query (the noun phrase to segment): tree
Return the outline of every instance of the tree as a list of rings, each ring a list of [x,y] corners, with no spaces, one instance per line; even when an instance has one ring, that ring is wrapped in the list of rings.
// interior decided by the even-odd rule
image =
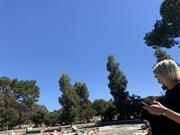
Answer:
[[[106,107],[107,107],[105,111],[102,116],[103,116],[104,120],[106,121],[113,120],[114,117],[115,119],[116,113],[116,108],[112,99],[111,99],[105,103],[107,104]]]
[[[4,121],[5,121],[4,119],[5,109],[6,111],[5,106],[5,101],[4,103],[2,92],[0,92],[0,126],[2,129],[3,125]]]
[[[166,53],[168,52],[166,52],[159,47],[157,47],[155,53],[154,54],[157,60],[156,59],[157,63],[163,60],[168,59],[172,59],[170,55],[168,54]]]
[[[107,101],[103,99],[96,99],[95,101],[94,99],[93,105],[93,109],[94,109],[96,113],[94,114],[97,116],[101,116],[103,120],[112,120],[116,114],[116,110],[112,99],[108,101]]]
[[[17,79],[13,79],[11,84],[11,88],[16,98],[16,103],[17,101],[18,106],[17,110],[19,111],[20,119],[19,121],[23,123],[25,121],[30,118],[31,113],[31,109],[35,102],[36,103],[38,101],[39,95],[40,91],[39,93],[39,88],[36,84],[36,81],[32,80],[20,80],[20,81]]]
[[[39,97],[39,88],[36,84],[36,81],[32,80],[28,81],[30,80],[23,81],[25,80],[22,80],[18,81],[17,79],[13,79],[11,85],[13,91],[18,103],[24,103],[28,108],[32,106],[35,103],[33,102],[37,102]]]
[[[52,126],[56,126],[56,124],[61,123],[60,119],[59,119],[61,114],[61,110],[56,111],[55,109],[53,112],[49,112],[47,115],[45,123],[46,123],[46,125],[50,126],[48,125]]]
[[[80,121],[89,122],[92,117],[93,117],[94,113],[90,100],[88,99],[89,97],[89,92],[86,84],[84,83],[77,82],[73,85],[74,91],[75,89],[77,96],[78,94],[79,102],[79,107],[80,109],[79,116],[78,116]]]
[[[48,109],[43,105],[35,104],[33,104],[31,114],[32,112],[31,119],[35,125],[36,127],[41,125],[42,124],[46,122],[47,117],[48,113]]]
[[[142,111],[142,107],[141,103],[143,100],[140,96],[133,94],[130,96],[129,105],[129,109],[130,115],[134,117],[135,118],[140,118]]]
[[[98,99],[94,100],[93,104],[93,108],[96,112],[96,114],[94,115],[98,116],[102,116],[103,118],[105,111],[106,113],[107,107],[108,109],[107,101],[103,99]]]
[[[160,9],[160,13],[162,17],[162,19],[161,20],[157,20],[152,31],[145,34],[145,43],[149,46],[155,48],[156,48],[156,46],[168,48],[170,48],[176,45],[180,45],[179,44],[178,38],[180,37],[180,0],[164,0],[161,5]]]
[[[127,105],[128,101],[129,95],[128,91],[126,91],[126,87],[128,82],[125,75],[124,74],[119,68],[119,64],[115,61],[115,59],[113,55],[109,55],[108,57],[107,68],[108,72],[109,70],[109,77],[108,75],[109,82],[108,86],[109,86],[111,93],[114,99],[114,101],[117,111],[118,115],[119,113],[122,120],[122,118],[124,119],[129,116],[128,111]]]
[[[1,109],[0,114],[0,124],[1,128],[7,127],[11,129],[16,123],[19,117],[18,112],[16,109],[17,107],[16,99],[11,90],[10,83],[11,85],[11,80],[7,77],[1,77],[0,80],[0,92],[1,94],[0,95],[1,101],[0,105],[1,103],[0,111]]]
[[[62,94],[61,98],[60,96],[59,98],[59,102],[62,106],[62,110],[61,119],[63,121],[67,124],[71,124],[76,122],[78,118],[79,108],[79,98],[70,82],[70,78],[67,75],[63,74],[62,75],[60,78],[59,82],[60,90]]]
[[[16,79],[11,79],[7,77],[1,77],[0,80],[0,98],[1,96],[0,103],[0,110],[1,108],[0,115],[0,123],[4,123],[3,124],[0,124],[1,127],[9,126],[7,127],[11,128],[15,125],[24,121],[21,120],[25,118],[23,114],[27,114],[27,110],[29,110],[34,103],[35,102],[37,102],[39,95],[39,89],[35,81],[19,81]]]

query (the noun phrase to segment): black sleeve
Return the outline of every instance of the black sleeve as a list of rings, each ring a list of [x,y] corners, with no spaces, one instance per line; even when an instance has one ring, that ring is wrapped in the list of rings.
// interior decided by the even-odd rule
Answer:
[[[173,110],[179,113],[180,113],[180,87],[176,92],[175,96],[176,94],[174,104],[174,109]]]

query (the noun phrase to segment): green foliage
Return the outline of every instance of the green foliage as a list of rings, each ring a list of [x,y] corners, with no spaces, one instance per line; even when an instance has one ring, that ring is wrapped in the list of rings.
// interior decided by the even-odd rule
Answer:
[[[80,104],[83,104],[85,102],[89,102],[88,96],[89,98],[89,92],[87,87],[85,83],[76,82],[73,87],[74,87],[74,89],[76,92],[80,100]]]
[[[48,113],[46,117],[46,122],[45,120],[46,125],[50,126],[48,125],[53,126],[54,126],[59,123],[61,123],[60,119],[59,119],[61,114],[61,110],[56,111],[55,109],[55,111],[51,112]]]
[[[176,45],[180,45],[179,44],[178,38],[180,37],[180,0],[164,0],[161,5],[160,9],[160,13],[162,17],[162,19],[161,20],[157,20],[152,31],[147,33],[146,34],[144,39],[146,44],[151,47],[156,48],[156,46],[170,48]]]
[[[96,116],[103,116],[108,107],[107,102],[106,100],[102,99],[96,99],[93,103],[93,108],[96,112]]]
[[[19,115],[16,109],[17,107],[16,99],[11,88],[10,83],[11,85],[11,80],[9,78],[5,77],[1,77],[0,80],[0,94],[1,92],[0,96],[1,100],[0,98],[0,126],[1,128],[5,127],[12,128],[16,123],[19,117]]]
[[[154,54],[157,59],[157,63],[163,60],[168,59],[172,59],[170,55],[168,54],[166,53],[168,52],[163,51],[161,48],[157,47],[155,53]]]
[[[11,85],[11,86],[16,97],[18,103],[25,103],[23,104],[27,105],[28,108],[32,106],[33,103],[38,101],[39,95],[39,89],[37,85],[36,86],[36,81],[32,80],[28,81],[30,80],[23,81],[25,80],[22,80],[18,81],[17,79],[13,79]]]
[[[26,120],[23,124],[28,125],[32,125],[34,123],[30,120]]]
[[[130,115],[134,117],[135,118],[140,118],[142,112],[142,108],[141,103],[143,100],[141,97],[134,94],[130,96],[129,105],[129,111]]]
[[[116,112],[116,108],[112,99],[108,100],[110,101],[106,101],[106,109],[104,113],[103,111],[103,115],[102,115],[105,121],[113,120],[114,116],[115,118]]]
[[[79,121],[89,122],[92,117],[93,117],[94,113],[90,100],[88,99],[89,97],[89,92],[87,87],[85,83],[76,82],[73,87],[76,92],[76,95],[77,93],[79,99],[79,103],[78,103],[80,111],[79,114]]]
[[[103,99],[98,99],[94,100],[93,104],[93,108],[96,112],[96,116],[103,116],[104,113],[107,109],[107,105],[105,100]]]
[[[38,126],[46,122],[47,117],[48,113],[48,111],[46,107],[42,105],[35,104],[32,106],[32,110],[31,113],[32,111],[31,119],[33,122],[34,124],[35,122],[35,126]]]
[[[62,106],[60,118],[60,121],[67,123],[65,124],[70,124],[80,122],[89,122],[91,118],[92,118],[94,114],[94,110],[92,109],[92,105],[89,99],[89,92],[87,87],[85,83],[76,82],[73,86],[70,82],[70,78],[67,75],[63,74],[62,75],[59,81],[59,83],[60,89],[62,94],[60,98],[59,96],[59,102]]]
[[[148,96],[143,99],[149,99],[153,101],[154,100],[161,102],[163,102],[164,98],[164,93],[163,93],[159,96]]]
[[[107,101],[103,99],[96,99],[93,103],[93,109],[94,109],[96,113],[95,115],[97,116],[101,116],[103,119],[104,120],[112,120],[116,114],[116,110],[114,104],[112,100]]]
[[[22,119],[26,120],[23,114],[27,114],[27,110],[29,110],[34,102],[36,102],[39,96],[39,88],[36,86],[35,81],[19,81],[16,79],[11,80],[10,78],[6,77],[1,77],[0,80],[0,122],[0,127],[2,128],[6,126],[8,126],[8,128],[12,128],[15,125],[23,122]]]
[[[107,68],[107,69],[109,72],[108,80],[109,78],[109,83],[108,85],[111,91],[110,93],[111,93],[114,99],[115,107],[116,105],[117,113],[118,113],[122,116],[121,118],[128,115],[128,110],[127,105],[129,97],[129,94],[127,90],[126,92],[126,87],[128,82],[125,75],[124,74],[119,68],[119,64],[115,61],[115,59],[113,55],[109,55],[108,57]]]
[[[62,92],[62,96],[60,97],[59,98],[59,102],[62,106],[62,111],[61,118],[65,123],[70,124],[75,123],[78,119],[79,107],[78,103],[79,105],[79,98],[76,92],[73,87],[70,83],[70,78],[66,75],[62,74],[62,75],[59,81],[60,91]]]

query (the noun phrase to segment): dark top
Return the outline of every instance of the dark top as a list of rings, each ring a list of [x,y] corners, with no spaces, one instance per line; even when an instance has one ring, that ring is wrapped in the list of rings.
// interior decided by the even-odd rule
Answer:
[[[152,132],[153,135],[180,135],[180,124],[179,124],[172,120],[164,116],[157,116],[149,114],[148,113],[148,117],[145,117],[149,120]],[[176,84],[171,90],[167,90],[165,96],[164,100],[162,104],[166,107],[176,112],[180,113],[180,83]]]

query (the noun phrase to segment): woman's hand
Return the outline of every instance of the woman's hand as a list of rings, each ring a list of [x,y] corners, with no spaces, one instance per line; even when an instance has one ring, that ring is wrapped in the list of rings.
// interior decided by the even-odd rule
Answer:
[[[165,115],[167,108],[160,103],[156,101],[152,101],[155,103],[151,105],[147,105],[143,106],[143,109],[147,110],[148,112],[154,115]]]

